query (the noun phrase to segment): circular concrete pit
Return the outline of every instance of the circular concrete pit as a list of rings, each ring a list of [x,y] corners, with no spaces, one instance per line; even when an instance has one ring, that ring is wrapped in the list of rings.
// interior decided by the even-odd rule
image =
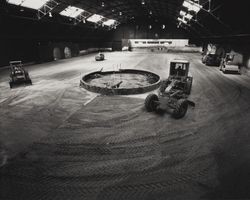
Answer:
[[[99,93],[106,95],[121,95],[140,94],[148,92],[154,90],[158,88],[160,84],[160,78],[158,75],[148,71],[129,69],[123,69],[118,71],[107,71],[103,72],[101,71],[96,71],[83,76],[80,82],[80,86],[92,92]]]

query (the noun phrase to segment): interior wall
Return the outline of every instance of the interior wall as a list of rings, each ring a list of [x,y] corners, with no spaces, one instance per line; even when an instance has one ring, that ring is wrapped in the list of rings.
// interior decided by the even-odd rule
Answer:
[[[65,58],[64,50],[66,46],[70,48],[72,57],[79,55],[79,50],[102,46],[103,38],[108,31],[104,31],[100,29],[96,29],[88,27],[83,26],[75,26],[71,24],[66,24],[57,22],[45,21],[41,20],[41,21],[15,17],[11,16],[0,16],[0,67],[9,65],[9,61],[14,60],[21,60],[25,63],[30,62],[45,62],[54,60],[53,51],[54,47],[57,46],[60,48],[61,54],[61,59]]]
[[[112,36],[113,40],[117,41],[121,41],[123,39],[184,39],[188,38],[188,35],[184,31],[173,26],[166,26],[165,30],[164,28],[163,30],[161,24],[152,25],[151,29],[150,29],[148,24],[129,24],[125,25],[118,26],[118,28],[114,31],[113,32]]]
[[[131,23],[119,25],[117,28],[110,31],[102,45],[106,47],[109,47],[116,51],[120,51],[128,48],[129,39],[185,39],[189,38],[189,35],[181,29],[176,28],[176,26],[171,26],[173,25],[168,26],[167,25],[165,29],[162,29],[162,25],[160,24],[151,25],[151,28],[149,28],[149,25],[142,22],[137,23]]]
[[[5,66],[9,64],[9,61],[16,60],[20,60],[24,62],[32,62],[38,61],[39,57],[39,54],[36,42],[31,40],[25,39],[19,40],[21,39],[7,39],[1,38],[0,41],[0,66]]]
[[[79,45],[75,43],[69,42],[48,42],[50,43],[43,44],[39,44],[38,48],[39,50],[39,62],[45,62],[49,61],[62,59],[69,58],[68,55],[65,54],[65,48],[68,48],[70,51],[71,56],[69,57],[74,57],[79,55]]]

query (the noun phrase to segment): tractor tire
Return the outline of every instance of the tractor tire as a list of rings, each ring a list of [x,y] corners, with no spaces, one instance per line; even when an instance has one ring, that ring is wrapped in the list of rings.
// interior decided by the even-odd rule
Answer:
[[[32,83],[31,79],[26,82],[31,85],[32,85]]]
[[[193,78],[191,78],[187,81],[185,89],[185,93],[188,95],[191,93],[192,87]]]
[[[145,105],[146,110],[149,112],[155,111],[157,107],[157,101],[159,101],[159,99],[157,95],[155,94],[149,94],[146,98],[144,103]]]
[[[179,99],[177,102],[176,106],[172,114],[172,117],[176,119],[179,119],[185,116],[186,113],[188,108],[188,101],[185,99]]]

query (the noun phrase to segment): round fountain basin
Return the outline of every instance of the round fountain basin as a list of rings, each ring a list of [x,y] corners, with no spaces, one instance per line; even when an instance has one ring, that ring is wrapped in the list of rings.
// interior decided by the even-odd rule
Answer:
[[[160,78],[158,75],[151,72],[142,70],[127,69],[123,69],[118,71],[108,71],[102,72],[100,71],[92,72],[82,77],[80,84],[82,87],[92,92],[99,93],[107,95],[119,95],[140,94],[145,93],[154,90],[158,88],[160,84]]]

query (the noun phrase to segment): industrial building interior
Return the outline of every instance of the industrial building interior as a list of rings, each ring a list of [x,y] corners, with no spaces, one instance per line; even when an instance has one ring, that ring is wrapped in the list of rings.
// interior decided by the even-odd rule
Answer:
[[[248,1],[207,0],[1,0],[0,5],[0,153],[0,200],[7,200],[123,200],[240,199],[250,199],[250,53],[250,15]]]

